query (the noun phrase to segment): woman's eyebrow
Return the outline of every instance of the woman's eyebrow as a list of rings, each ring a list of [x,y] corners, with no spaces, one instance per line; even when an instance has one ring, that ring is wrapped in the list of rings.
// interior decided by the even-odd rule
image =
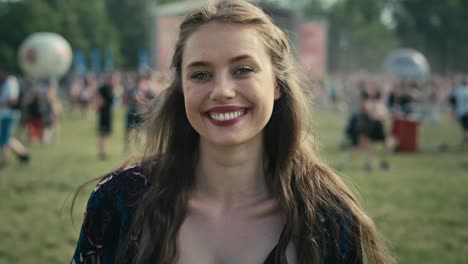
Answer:
[[[233,57],[230,61],[232,63],[236,62],[246,59],[254,58],[253,57],[247,54],[243,54],[238,56]]]
[[[187,68],[196,67],[200,67],[209,66],[210,64],[209,62],[203,61],[195,61],[190,63],[185,67]]]
[[[186,67],[186,68],[199,67],[206,67],[211,65],[209,62],[205,61],[192,61],[194,62],[190,62]],[[230,63],[232,63],[244,60],[254,58],[250,55],[246,54],[242,54],[234,57],[230,59]]]

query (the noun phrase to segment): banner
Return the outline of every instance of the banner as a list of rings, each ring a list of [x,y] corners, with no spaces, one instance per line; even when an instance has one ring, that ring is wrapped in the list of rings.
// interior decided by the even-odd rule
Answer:
[[[176,41],[178,36],[179,26],[181,22],[182,18],[175,16],[161,16],[157,18],[157,30],[156,45],[157,49],[156,54],[156,70],[164,72],[170,69],[171,58],[173,54]]]
[[[110,48],[106,50],[104,62],[104,68],[105,72],[110,73],[114,71],[114,59],[112,50]]]
[[[78,49],[76,50],[75,50],[73,54],[74,54],[73,62],[74,68],[74,73],[82,77],[86,75],[87,70],[86,61],[83,51],[79,49]]]
[[[96,74],[100,74],[101,72],[101,56],[100,51],[98,48],[94,48],[91,52],[91,63],[92,71]]]
[[[149,65],[148,54],[147,50],[145,49],[140,49],[138,53],[138,72],[141,74],[146,74],[152,71]]]
[[[327,62],[327,28],[326,23],[310,21],[300,25],[299,40],[299,52],[298,56],[300,66],[306,75],[311,78],[322,78],[326,74]]]

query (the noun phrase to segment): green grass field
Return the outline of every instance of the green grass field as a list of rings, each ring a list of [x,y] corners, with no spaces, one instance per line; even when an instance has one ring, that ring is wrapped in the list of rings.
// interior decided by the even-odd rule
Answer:
[[[365,208],[373,218],[400,263],[468,263],[468,153],[459,147],[460,131],[453,121],[446,117],[438,127],[421,126],[420,136],[421,152],[417,154],[391,154],[391,171],[375,170],[369,173],[363,169],[363,162],[355,159],[352,167],[341,172],[360,194]],[[75,224],[71,224],[70,202],[63,203],[69,195],[79,184],[114,168],[125,158],[122,148],[123,113],[118,111],[110,147],[112,154],[110,160],[98,161],[96,153],[97,144],[94,119],[86,121],[75,118],[64,118],[59,143],[51,146],[31,146],[32,162],[24,167],[15,162],[0,171],[0,263],[68,263],[73,253],[85,204],[91,188],[86,189],[77,201],[74,216]],[[333,166],[337,166],[342,158],[342,152],[339,148],[344,120],[343,114],[320,111],[316,115],[317,134],[322,143],[320,155]],[[448,151],[440,152],[437,147],[442,143],[448,144]]]

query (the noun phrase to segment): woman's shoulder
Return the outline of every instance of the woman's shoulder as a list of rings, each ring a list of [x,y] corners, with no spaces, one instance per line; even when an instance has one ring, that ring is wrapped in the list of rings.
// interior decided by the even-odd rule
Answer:
[[[101,178],[92,192],[90,202],[94,200],[101,203],[110,203],[106,207],[110,206],[114,207],[115,206],[134,207],[149,185],[150,184],[149,177],[144,172],[143,165],[137,164],[118,169]]]
[[[80,235],[74,257],[75,263],[87,263],[88,259],[105,259],[103,263],[113,262],[116,250],[124,237],[131,220],[131,216],[140,199],[149,185],[149,181],[144,172],[143,166],[139,165],[134,165],[121,168],[110,173],[101,178],[92,192],[87,204]]]
[[[362,263],[362,255],[359,229],[350,209],[343,205],[341,205],[339,209],[333,208],[323,209],[318,214],[318,221],[322,235],[326,241],[324,245],[326,247],[325,252],[329,263]]]

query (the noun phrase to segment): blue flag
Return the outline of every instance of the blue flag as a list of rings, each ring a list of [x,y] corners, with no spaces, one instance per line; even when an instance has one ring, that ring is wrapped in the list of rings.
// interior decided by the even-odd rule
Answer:
[[[113,72],[114,68],[114,60],[112,51],[110,48],[106,50],[104,64],[104,68],[105,72],[109,72],[107,73]]]
[[[101,72],[101,57],[100,50],[97,48],[93,48],[91,52],[91,59],[92,69],[95,74],[100,74]]]
[[[86,75],[87,69],[85,57],[83,51],[79,49],[78,49],[73,53],[74,55],[73,61],[74,67],[74,73],[82,77]]]
[[[148,61],[148,54],[146,49],[140,49],[138,53],[138,72],[141,74],[149,73],[150,69]]]

